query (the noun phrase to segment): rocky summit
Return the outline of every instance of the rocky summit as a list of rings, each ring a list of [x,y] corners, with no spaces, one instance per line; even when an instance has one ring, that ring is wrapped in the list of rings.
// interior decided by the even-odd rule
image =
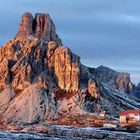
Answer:
[[[31,35],[39,39],[40,39],[48,41],[54,41],[60,44],[62,44],[61,41],[55,31],[55,26],[49,15],[46,13],[47,14],[41,13],[37,13],[34,18],[31,13],[27,12],[23,14],[19,27],[19,31],[17,32],[16,37],[21,37],[23,38],[28,36]]]
[[[129,75],[115,72],[103,67],[96,68],[90,68],[81,64],[80,57],[73,53],[69,48],[62,46],[61,40],[56,33],[55,25],[48,14],[40,13],[35,14],[35,18],[30,12],[26,12],[22,17],[16,36],[4,44],[0,49],[0,114],[1,122],[8,123],[14,122],[15,123],[32,123],[47,122],[63,118],[65,116],[86,115],[87,113],[96,114],[105,111],[107,115],[113,116],[117,117],[120,110],[125,109],[135,109],[139,108],[139,104],[135,101],[126,93],[132,86]]]

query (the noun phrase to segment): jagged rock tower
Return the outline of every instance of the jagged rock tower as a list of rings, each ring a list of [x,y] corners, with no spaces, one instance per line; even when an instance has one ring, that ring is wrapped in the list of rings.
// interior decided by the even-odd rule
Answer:
[[[56,35],[55,26],[49,15],[46,13],[47,14],[41,13],[37,13],[34,18],[31,13],[27,12],[23,14],[21,22],[19,26],[19,31],[17,33],[16,37],[29,37],[27,36],[31,35],[39,39],[41,39],[47,41],[54,41],[61,45],[62,45],[62,43],[57,34]]]

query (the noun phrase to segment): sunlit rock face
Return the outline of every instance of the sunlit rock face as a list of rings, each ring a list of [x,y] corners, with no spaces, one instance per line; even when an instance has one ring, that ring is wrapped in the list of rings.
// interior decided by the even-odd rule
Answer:
[[[36,14],[34,18],[29,12],[23,14],[16,37],[5,43],[0,49],[0,116],[1,120],[8,123],[13,122],[32,123],[42,121],[51,121],[55,119],[62,118],[67,115],[81,114],[89,112],[92,113],[96,113],[104,110],[109,114],[117,115],[120,110],[124,108],[135,108],[138,106],[135,104],[130,102],[122,106],[121,107],[122,102],[121,97],[116,97],[116,93],[112,94],[117,91],[109,90],[113,88],[106,89],[102,82],[105,82],[106,84],[113,84],[110,86],[115,86],[119,90],[126,90],[130,81],[129,76],[121,75],[117,75],[117,77],[113,83],[111,77],[107,77],[108,80],[103,80],[107,74],[97,69],[99,73],[92,72],[89,68],[81,64],[80,57],[72,53],[70,49],[62,45],[61,41],[57,35],[55,31],[55,27],[49,15],[40,13]],[[125,100],[123,98],[123,103]]]
[[[40,74],[45,71],[49,71],[46,73],[54,80],[55,85],[57,85],[57,83],[60,88],[67,90],[74,90],[78,91],[78,79],[80,68],[79,70],[80,64],[79,57],[71,52],[69,49],[62,46],[53,41],[48,43],[32,38],[18,38],[8,41],[10,42],[5,43],[4,47],[0,49],[2,53],[0,57],[2,61],[1,62],[1,83],[12,83],[13,87],[23,90],[24,89],[33,83],[35,78]],[[42,77],[46,79],[46,76]],[[4,58],[3,60],[3,56],[5,56]]]
[[[55,73],[58,79],[58,83],[59,87],[68,91],[69,90],[74,90],[78,91],[78,78],[80,69],[79,68],[80,64],[79,57],[71,52],[68,48],[62,47],[64,46],[57,47],[57,44],[54,42],[49,42],[48,47],[48,54],[47,52],[48,60],[48,66],[54,68]]]

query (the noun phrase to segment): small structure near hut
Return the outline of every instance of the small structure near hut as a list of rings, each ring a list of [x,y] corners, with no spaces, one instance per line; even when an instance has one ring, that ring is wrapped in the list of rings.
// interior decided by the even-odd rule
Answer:
[[[120,112],[119,117],[120,124],[135,124],[139,122],[140,120],[140,110],[124,110]]]

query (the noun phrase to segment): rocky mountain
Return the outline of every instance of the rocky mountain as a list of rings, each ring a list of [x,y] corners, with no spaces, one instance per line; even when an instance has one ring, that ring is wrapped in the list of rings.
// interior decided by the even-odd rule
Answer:
[[[131,82],[130,75],[129,73],[119,72],[118,72],[107,67],[100,65],[102,66],[97,67],[97,68],[92,70],[96,76],[97,77],[103,82],[110,86],[111,87],[117,90],[122,92],[129,93],[133,87],[135,85]]]
[[[8,123],[12,122],[29,123],[33,123],[41,121],[47,122],[70,115],[92,113],[98,113],[105,110],[108,115],[118,116],[119,111],[123,109],[132,109],[139,108],[140,105],[126,94],[121,93],[120,91],[128,91],[132,84],[130,80],[129,74],[118,73],[102,66],[96,69],[89,68],[81,64],[80,57],[71,52],[69,48],[62,46],[62,43],[55,30],[55,25],[48,14],[38,13],[34,16],[30,13],[23,14],[19,27],[19,30],[14,38],[5,43],[0,49],[0,117],[2,122]]]

